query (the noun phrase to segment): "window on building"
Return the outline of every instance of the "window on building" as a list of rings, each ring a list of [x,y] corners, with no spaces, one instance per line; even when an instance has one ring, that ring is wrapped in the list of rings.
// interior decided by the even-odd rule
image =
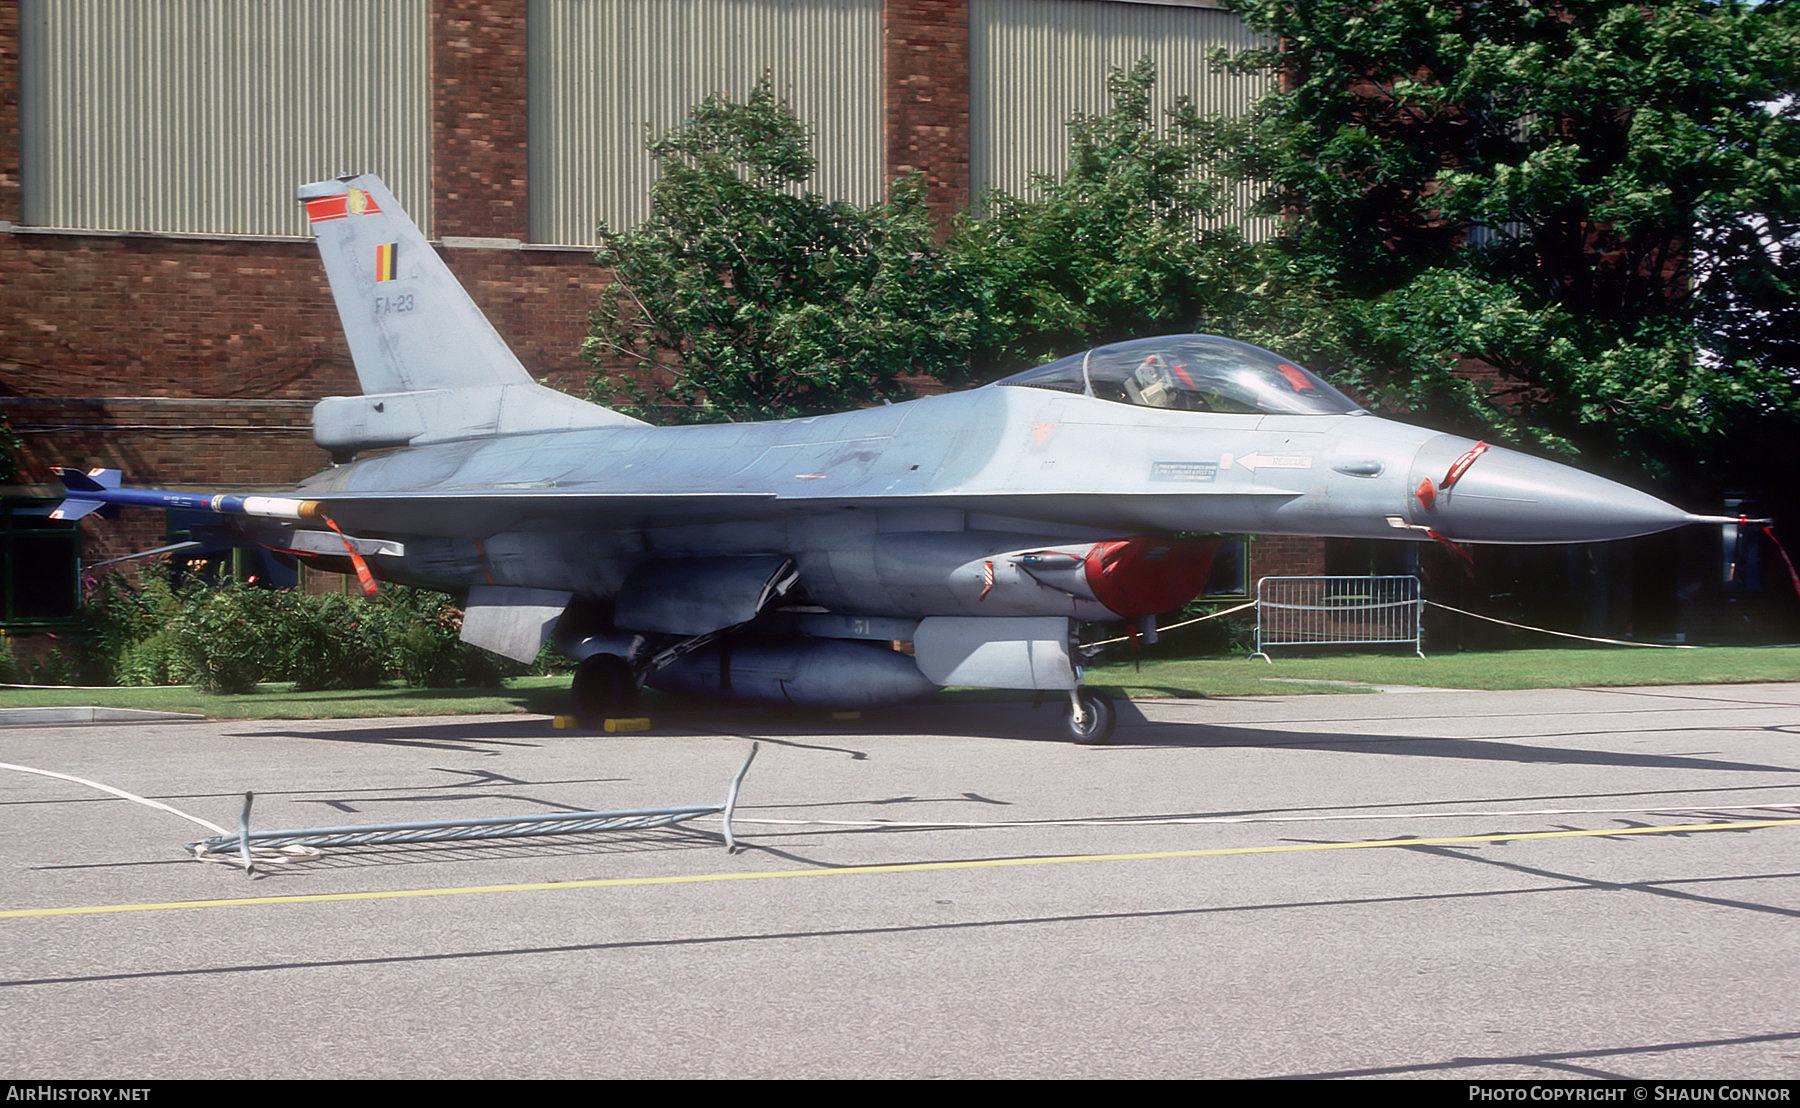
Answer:
[[[9,628],[61,623],[76,616],[80,598],[80,541],[76,522],[49,519],[57,500],[0,500],[0,566],[0,625]]]

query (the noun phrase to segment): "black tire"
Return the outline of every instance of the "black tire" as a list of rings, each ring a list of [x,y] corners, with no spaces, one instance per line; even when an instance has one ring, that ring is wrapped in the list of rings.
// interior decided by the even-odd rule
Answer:
[[[1065,726],[1068,734],[1075,742],[1086,745],[1099,745],[1108,742],[1116,726],[1117,714],[1113,701],[1105,693],[1083,688],[1077,694],[1083,709],[1084,718],[1079,721],[1073,708],[1065,718]]]
[[[630,666],[622,657],[611,654],[595,654],[581,661],[575,669],[571,686],[575,715],[584,726],[601,727],[607,719],[616,718],[636,706],[639,685]]]

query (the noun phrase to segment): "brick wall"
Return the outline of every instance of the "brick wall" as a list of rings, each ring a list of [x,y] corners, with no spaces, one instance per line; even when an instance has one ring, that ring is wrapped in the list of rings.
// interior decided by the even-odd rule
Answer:
[[[529,229],[526,184],[528,153],[527,143],[526,0],[435,0],[431,10],[433,78],[432,99],[434,229],[437,236],[502,236],[525,240]]]
[[[884,66],[885,70],[884,113],[888,181],[911,173],[921,174],[927,187],[930,206],[945,231],[951,219],[970,204],[969,133],[969,0],[884,0]]]
[[[1298,576],[1319,575],[1325,573],[1325,540],[1310,537],[1269,535],[1256,537],[1250,548],[1250,585],[1254,591],[1256,579],[1267,576]]]
[[[592,368],[579,351],[588,331],[588,320],[607,281],[607,273],[595,266],[588,251],[558,249],[492,250],[455,249],[443,252],[447,263],[531,375],[580,394]]]
[[[316,253],[310,243],[252,242],[137,236],[32,234],[0,235],[0,317],[7,321],[5,345],[0,350],[0,388],[18,396],[197,396],[305,399],[356,387],[349,356]]]
[[[76,401],[118,397],[203,399],[241,406],[250,401],[306,401],[359,390],[317,254],[310,243],[242,242],[138,236],[0,234],[0,319],[7,321],[0,353],[0,399],[70,400],[60,413],[7,414],[17,430],[27,424],[105,422],[119,435],[135,435],[137,422]],[[583,252],[544,250],[449,250],[445,259],[531,372],[577,388],[588,372],[578,350],[603,275]],[[201,466],[200,457],[152,451],[143,460],[155,468],[130,470],[136,480],[220,480],[221,471]],[[27,433],[26,480],[47,480],[47,464],[88,460],[45,453]],[[279,479],[293,480],[317,467],[310,463]],[[193,422],[219,423],[201,411]]]
[[[20,217],[20,138],[19,95],[19,6],[15,3],[0,4],[0,221],[17,221]]]

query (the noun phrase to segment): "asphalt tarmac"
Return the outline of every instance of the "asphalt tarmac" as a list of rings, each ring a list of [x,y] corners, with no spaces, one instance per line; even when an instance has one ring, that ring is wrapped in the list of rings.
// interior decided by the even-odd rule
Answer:
[[[1060,742],[1054,705],[926,706],[844,721],[745,711],[676,713],[644,733],[600,735],[515,716],[331,722],[144,722],[0,726],[0,761],[88,778],[229,828],[254,789],[253,828],[304,827],[719,803],[754,740],[759,746],[733,821],[742,850],[727,854],[716,815],[674,828],[522,840],[344,848],[256,873],[190,859],[183,846],[210,833],[174,814],[56,779],[0,769],[0,1067],[9,1079],[335,1077],[1373,1077],[1794,1079],[1800,1062],[1800,683],[1623,690],[1395,693],[1139,703],[1105,748]]]

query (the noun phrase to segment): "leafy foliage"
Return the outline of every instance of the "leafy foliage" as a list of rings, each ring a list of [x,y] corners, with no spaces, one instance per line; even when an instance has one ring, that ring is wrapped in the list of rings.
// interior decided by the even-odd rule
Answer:
[[[766,75],[743,104],[715,94],[694,108],[688,122],[648,144],[659,170],[648,221],[625,232],[602,226],[597,260],[615,278],[596,313],[584,352],[602,367],[619,362],[662,384],[651,390],[605,371],[594,377],[589,396],[602,403],[642,412],[656,405],[673,405],[682,420],[762,418],[839,410],[846,405],[911,395],[901,377],[921,374],[952,381],[963,378],[977,319],[957,266],[937,248],[920,186],[914,181],[898,182],[888,202],[864,207],[832,202],[800,189],[815,169],[804,127],[775,95]]]
[[[80,610],[81,629],[79,653],[81,666],[94,683],[111,683],[120,669],[156,676],[140,683],[176,683],[170,676],[171,665],[179,669],[168,648],[172,645],[172,624],[186,602],[190,601],[196,589],[175,590],[164,577],[148,574],[141,585],[120,575],[108,574],[90,582]],[[145,650],[144,645],[154,640],[158,645]]]
[[[390,584],[374,599],[233,585],[212,588],[193,581],[176,588],[149,574],[141,585],[116,575],[94,582],[83,608],[81,631],[69,637],[70,647],[51,656],[30,675],[37,679],[67,676],[92,684],[153,685],[192,683],[210,693],[241,693],[264,681],[291,681],[300,690],[368,688],[394,678],[416,687],[497,686],[514,668],[460,641],[461,612],[452,597]]]
[[[1794,334],[1800,334],[1793,297],[1800,280],[1800,25],[1794,5],[1676,0],[1649,5],[1618,0],[1570,0],[1542,5],[1496,0],[1444,5],[1408,0],[1342,5],[1306,0],[1239,0],[1246,21],[1284,46],[1240,57],[1238,65],[1280,75],[1284,83],[1228,134],[1235,172],[1271,183],[1267,206],[1287,219],[1266,263],[1262,298],[1243,319],[1243,329],[1316,362],[1376,403],[1449,409],[1454,422],[1495,425],[1554,448],[1579,444],[1651,460],[1722,449],[1725,431],[1754,425],[1775,438],[1800,422]],[[1491,400],[1452,375],[1471,358],[1498,369],[1502,384]]]
[[[204,692],[226,694],[247,692],[267,677],[278,656],[269,629],[281,626],[285,596],[266,589],[233,587],[203,592],[180,612],[172,626],[174,651],[195,685]]]
[[[0,628],[0,684],[18,683],[22,675],[22,671],[18,661],[10,634]]]

